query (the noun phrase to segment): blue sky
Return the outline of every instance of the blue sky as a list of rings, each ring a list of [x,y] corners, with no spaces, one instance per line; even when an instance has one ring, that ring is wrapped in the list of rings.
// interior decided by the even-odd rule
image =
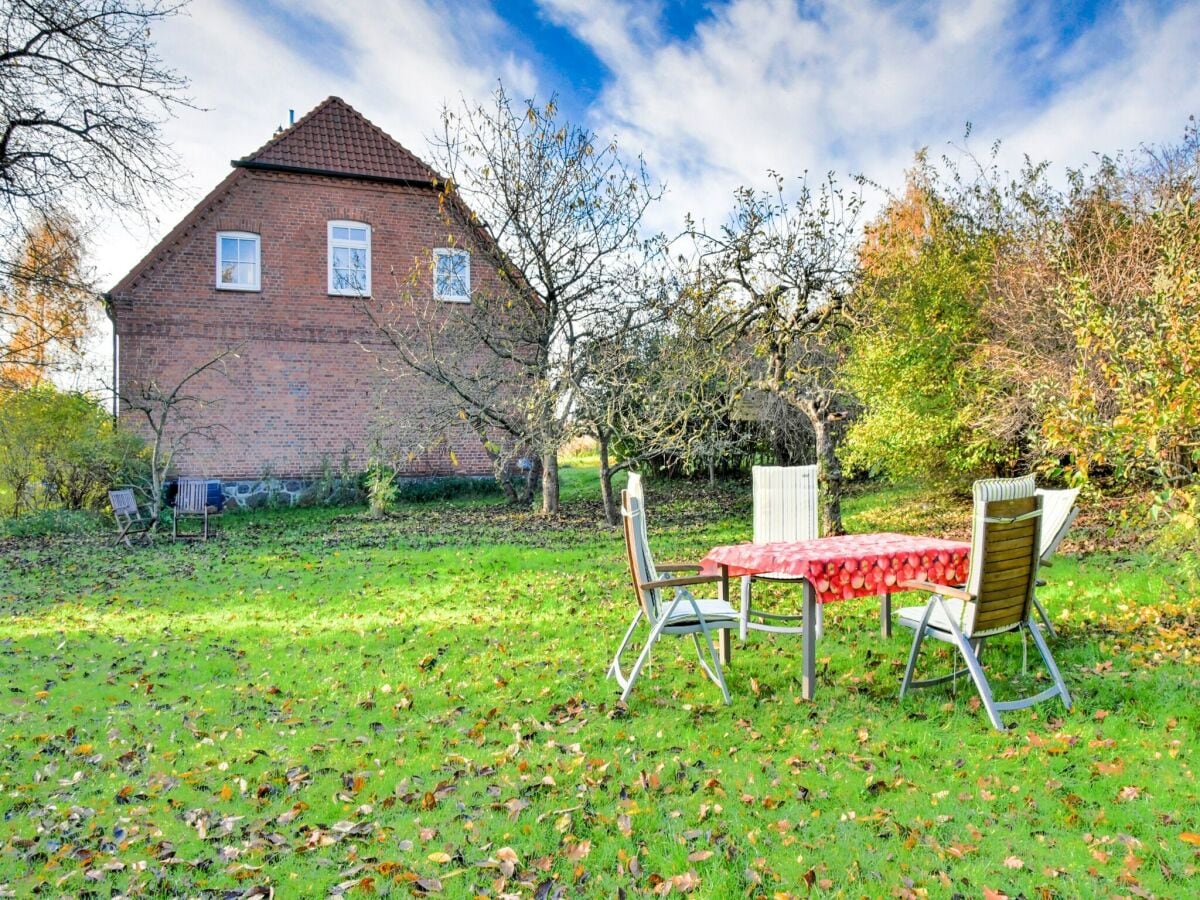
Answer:
[[[566,114],[618,143],[628,155],[643,154],[652,173],[669,191],[650,221],[653,227],[676,230],[688,211],[711,222],[722,218],[739,184],[766,185],[766,172],[864,174],[884,186],[898,186],[917,149],[956,153],[968,121],[973,125],[972,145],[981,150],[1001,139],[1007,163],[1019,165],[1023,154],[1053,162],[1056,171],[1089,163],[1095,153],[1178,139],[1191,114],[1200,112],[1200,2],[1020,2],[1013,0],[827,0],[723,0],[387,0],[193,0],[186,14],[161,27],[156,36],[165,59],[192,80],[192,93],[203,111],[188,112],[168,124],[167,133],[187,172],[180,196],[152,211],[153,221],[99,234],[94,252],[102,282],[110,285],[228,171],[229,160],[255,150],[294,109],[299,116],[330,94],[340,95],[415,152],[425,156],[443,105],[486,96],[500,79],[515,96],[543,99],[555,92]]]

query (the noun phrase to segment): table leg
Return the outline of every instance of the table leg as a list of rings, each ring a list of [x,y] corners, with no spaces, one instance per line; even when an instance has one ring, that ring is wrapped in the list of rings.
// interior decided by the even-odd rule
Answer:
[[[722,665],[727,667],[730,663],[732,650],[730,629],[722,629],[719,633],[718,655]],[[718,586],[718,598],[728,604],[729,601],[729,574],[727,565],[720,565],[720,578]]]
[[[885,593],[882,595],[881,612],[881,635],[884,639],[892,637],[891,616],[891,593]]]
[[[807,700],[812,700],[815,693],[816,614],[817,608],[815,589],[809,581],[805,579],[803,586],[802,667],[802,697]]]

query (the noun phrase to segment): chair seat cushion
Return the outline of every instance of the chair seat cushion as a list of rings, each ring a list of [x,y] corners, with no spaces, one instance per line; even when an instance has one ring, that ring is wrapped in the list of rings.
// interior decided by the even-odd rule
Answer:
[[[719,599],[706,599],[696,598],[695,602],[708,625],[712,625],[720,621],[738,622],[739,613],[728,603]],[[668,625],[675,626],[698,622],[693,605],[685,599],[680,602],[668,619]]]
[[[758,573],[750,577],[756,580],[793,581],[803,581],[805,576],[779,572]]]
[[[973,605],[954,598],[945,598],[943,603],[935,606],[927,624],[931,628],[939,632],[950,633],[951,629],[947,614],[952,617],[961,630],[974,613],[969,607]],[[925,614],[926,606],[902,607],[897,614],[899,624],[914,630],[918,629]]]

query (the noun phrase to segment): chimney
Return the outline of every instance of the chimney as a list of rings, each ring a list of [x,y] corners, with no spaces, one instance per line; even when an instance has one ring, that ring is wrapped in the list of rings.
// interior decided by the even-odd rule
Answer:
[[[289,126],[294,125],[295,123],[295,109],[289,109]]]

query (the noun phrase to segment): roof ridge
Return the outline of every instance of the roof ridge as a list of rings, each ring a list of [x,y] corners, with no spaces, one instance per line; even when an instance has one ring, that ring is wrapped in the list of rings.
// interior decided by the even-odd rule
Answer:
[[[375,176],[435,184],[442,180],[436,171],[382,128],[340,97],[332,94],[294,123],[274,136],[256,151],[235,161],[234,165],[251,166],[284,166],[298,170],[309,170],[329,173],[335,171],[351,176]]]
[[[275,146],[324,109],[338,102],[352,109],[345,101],[335,95],[330,95],[307,113],[287,127],[279,130],[265,143],[253,152],[241,157],[239,161],[251,161]]]

